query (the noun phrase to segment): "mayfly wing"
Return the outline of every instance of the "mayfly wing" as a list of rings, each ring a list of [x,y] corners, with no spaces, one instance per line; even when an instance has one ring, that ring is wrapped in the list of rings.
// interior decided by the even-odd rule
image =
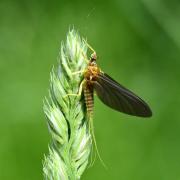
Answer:
[[[111,78],[111,77],[104,73],[100,73],[97,77],[96,81],[94,83],[94,88],[98,96],[104,104],[118,111],[131,115],[143,117],[148,117],[152,116],[152,114],[151,110],[147,104],[147,103],[142,100],[142,99],[126,88],[121,85],[117,82]]]

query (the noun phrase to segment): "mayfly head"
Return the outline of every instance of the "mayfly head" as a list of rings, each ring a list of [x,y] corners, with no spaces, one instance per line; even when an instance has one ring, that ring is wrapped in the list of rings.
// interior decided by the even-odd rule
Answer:
[[[93,62],[96,63],[97,57],[96,52],[95,52],[91,54],[90,62],[93,63]]]

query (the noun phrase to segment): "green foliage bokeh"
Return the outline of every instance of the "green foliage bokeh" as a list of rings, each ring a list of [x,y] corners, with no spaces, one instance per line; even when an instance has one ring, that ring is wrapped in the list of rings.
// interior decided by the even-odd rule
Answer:
[[[62,1],[44,1],[0,0],[0,7],[0,108],[0,179],[7,180],[33,180],[42,179],[42,162],[44,153],[48,153],[48,144],[50,140],[42,107],[43,97],[48,94],[49,76],[52,67],[57,65],[57,58],[61,41],[65,39],[69,28],[73,27],[78,30],[82,37],[86,37],[90,45],[96,50],[99,57],[98,62],[101,68],[115,79],[139,95],[149,103],[153,112],[153,117],[149,119],[128,116],[112,110],[105,106],[96,97],[94,122],[96,136],[99,150],[104,161],[108,167],[106,171],[97,159],[94,166],[86,171],[82,178],[87,180],[94,179],[152,180],[180,179],[180,110],[180,97],[179,93],[180,87],[180,28],[179,15],[180,2],[176,0],[169,1],[153,0],[132,0],[82,1]]]

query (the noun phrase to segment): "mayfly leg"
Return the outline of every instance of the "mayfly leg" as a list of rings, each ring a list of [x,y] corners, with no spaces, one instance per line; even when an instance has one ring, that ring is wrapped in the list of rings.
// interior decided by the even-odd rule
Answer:
[[[83,39],[83,40],[91,51],[94,53],[96,53],[96,51],[89,45],[85,39]]]
[[[79,89],[77,94],[73,93],[72,93],[67,94],[63,97],[66,98],[69,96],[73,96],[80,97],[82,93],[84,84],[85,82],[85,80],[83,80],[80,85],[79,88]]]
[[[72,75],[74,75],[84,73],[84,70],[80,70],[80,71],[73,72]]]
[[[87,62],[85,63],[89,63],[89,61],[87,57],[82,50],[82,49],[79,50],[81,51],[83,57],[85,58],[83,59]]]

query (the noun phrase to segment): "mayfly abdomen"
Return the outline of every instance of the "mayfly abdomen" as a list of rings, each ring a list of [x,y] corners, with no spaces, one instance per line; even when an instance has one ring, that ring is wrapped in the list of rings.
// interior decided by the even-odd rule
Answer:
[[[93,91],[93,87],[89,86],[86,82],[84,88],[85,105],[86,103],[87,112],[88,116],[92,117],[93,115],[94,100]]]

